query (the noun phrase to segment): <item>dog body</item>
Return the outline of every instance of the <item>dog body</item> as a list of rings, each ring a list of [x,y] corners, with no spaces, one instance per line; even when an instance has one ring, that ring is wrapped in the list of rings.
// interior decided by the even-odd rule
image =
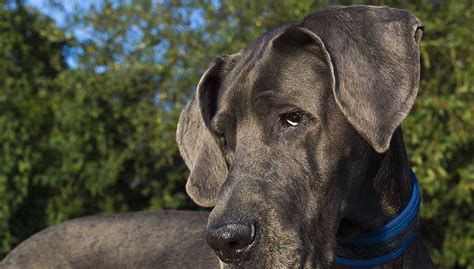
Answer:
[[[219,267],[218,259],[205,241],[206,227],[209,212],[169,211],[163,211],[158,213],[146,212],[125,213],[108,216],[100,216],[86,217],[73,220],[51,227],[33,236],[15,248],[0,264],[0,268],[62,268],[199,268],[206,269]]]

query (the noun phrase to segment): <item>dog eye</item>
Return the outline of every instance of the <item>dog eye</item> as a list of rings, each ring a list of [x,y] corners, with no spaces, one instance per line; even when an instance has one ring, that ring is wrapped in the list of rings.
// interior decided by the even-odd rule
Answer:
[[[281,115],[281,120],[284,125],[294,127],[298,126],[302,121],[304,116],[304,113],[300,111],[296,111],[294,112],[286,113]]]

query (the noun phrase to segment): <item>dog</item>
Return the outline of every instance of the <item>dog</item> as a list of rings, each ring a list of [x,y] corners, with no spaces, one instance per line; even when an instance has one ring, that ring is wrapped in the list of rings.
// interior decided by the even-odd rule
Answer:
[[[422,35],[422,22],[409,12],[386,7],[351,6],[326,8],[307,17],[300,23],[285,24],[262,35],[240,52],[215,58],[199,82],[195,96],[183,111],[178,125],[177,140],[182,155],[191,171],[186,187],[187,193],[199,205],[213,208],[208,221],[207,241],[221,261],[222,268],[327,268],[334,267],[431,268],[432,264],[417,229],[420,197],[416,177],[410,169],[400,126],[415,101],[419,85],[420,71],[419,43]]]
[[[199,205],[213,208],[211,213],[176,212],[174,216],[158,215],[152,217],[139,213],[103,219],[99,217],[74,220],[42,232],[21,244],[3,262],[9,268],[30,257],[54,257],[56,251],[70,253],[57,267],[85,267],[234,268],[344,268],[349,267],[406,268],[433,268],[432,264],[417,229],[418,225],[419,192],[414,174],[410,170],[400,125],[409,112],[417,95],[420,74],[419,45],[422,33],[422,24],[411,12],[385,7],[361,6],[327,8],[308,16],[300,23],[284,24],[260,36],[240,52],[215,58],[199,82],[195,96],[182,111],[177,128],[177,141],[181,155],[191,172],[186,185],[187,194]],[[125,225],[121,228],[111,229],[115,225]]]

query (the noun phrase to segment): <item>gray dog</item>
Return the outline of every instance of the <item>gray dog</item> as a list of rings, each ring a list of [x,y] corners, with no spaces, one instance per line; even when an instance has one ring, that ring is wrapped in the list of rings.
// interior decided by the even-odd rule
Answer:
[[[100,217],[76,220],[35,236],[18,247],[4,262],[13,267],[36,253],[50,253],[49,247],[61,254],[75,248],[81,249],[61,262],[74,267],[117,267],[218,267],[218,260],[204,243],[205,239],[220,260],[221,268],[324,268],[333,267],[432,268],[431,262],[417,231],[417,216],[419,205],[418,186],[409,166],[401,132],[399,127],[413,105],[418,89],[420,71],[418,46],[421,38],[421,22],[408,12],[384,7],[354,6],[329,8],[310,15],[301,23],[283,25],[259,37],[239,53],[217,57],[202,77],[195,96],[182,112],[178,126],[177,139],[181,154],[191,171],[186,187],[187,192],[196,203],[213,209],[207,221],[207,213],[171,213],[167,215],[151,214],[147,220],[133,221],[136,216],[110,217],[98,229],[82,229],[100,224]],[[42,249],[29,241],[44,242]],[[117,229],[108,229],[108,225],[124,225]],[[59,244],[61,238],[71,243],[66,245]],[[66,232],[68,228],[73,231],[73,238]],[[71,259],[82,260],[78,263],[69,263]],[[140,236],[134,236],[134,228]]]
[[[401,131],[399,127],[413,105],[418,89],[420,69],[419,46],[422,23],[409,12],[383,7],[354,6],[329,8],[309,16],[301,23],[284,25],[264,34],[239,53],[217,57],[211,64],[198,85],[196,96],[182,113],[178,130],[178,144],[191,172],[187,185],[187,193],[200,205],[214,207],[208,220],[207,241],[220,259],[230,267],[263,267],[284,268],[289,267],[372,266],[419,268],[432,266],[416,230],[419,199],[415,176],[410,171]]]

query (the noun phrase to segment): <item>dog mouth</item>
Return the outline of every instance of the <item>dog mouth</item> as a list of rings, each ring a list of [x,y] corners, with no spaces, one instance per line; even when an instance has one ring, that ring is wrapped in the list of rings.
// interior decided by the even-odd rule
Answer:
[[[309,259],[317,254],[312,252],[311,250],[306,248],[304,242],[289,242],[283,238],[275,238],[274,235],[262,234],[257,231],[255,238],[250,245],[242,249],[242,255],[237,254],[237,256],[227,256],[223,251],[215,251],[220,260],[221,268],[320,268],[317,260]]]

